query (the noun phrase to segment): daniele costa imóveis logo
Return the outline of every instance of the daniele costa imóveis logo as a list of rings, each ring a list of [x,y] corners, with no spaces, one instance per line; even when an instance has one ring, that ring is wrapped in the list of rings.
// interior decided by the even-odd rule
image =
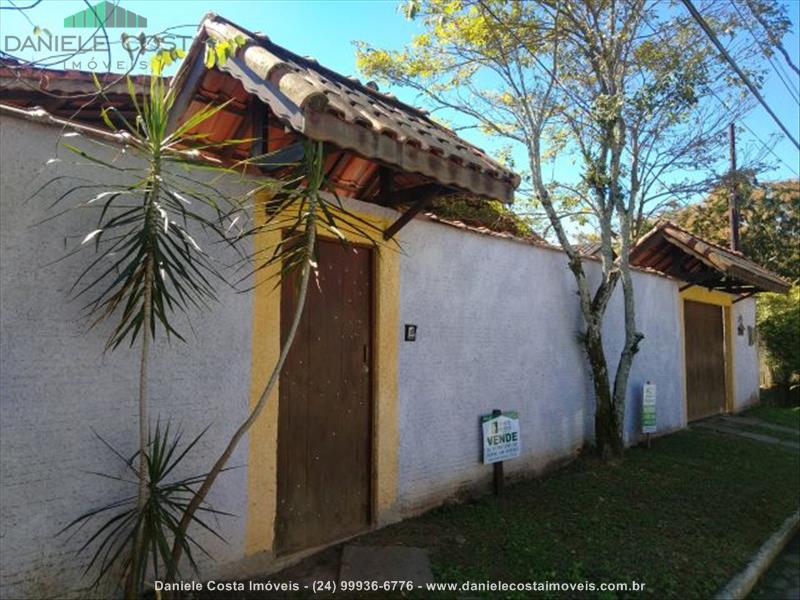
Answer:
[[[158,32],[145,30],[149,25],[147,16],[127,9],[118,1],[105,0],[67,15],[63,17],[63,26],[51,29],[35,26],[30,33],[0,30],[0,45],[6,56],[18,57],[27,62],[41,64],[56,68],[84,70],[101,72],[149,70],[149,63],[145,55],[161,50],[186,50],[193,39],[192,35],[182,35],[176,31],[183,27],[173,26]],[[67,6],[73,10],[78,3],[57,2],[56,6]]]

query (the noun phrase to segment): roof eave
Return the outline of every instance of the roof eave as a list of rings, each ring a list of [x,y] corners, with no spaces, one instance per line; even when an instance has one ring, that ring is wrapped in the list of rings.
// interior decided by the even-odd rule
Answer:
[[[647,266],[644,258],[653,247],[665,244],[672,246],[684,254],[702,263],[706,269],[718,273],[720,277],[719,281],[726,283],[723,287],[729,289],[733,286],[747,287],[752,286],[758,291],[766,291],[780,293],[788,293],[790,284],[756,263],[738,254],[727,253],[715,245],[669,222],[662,222],[639,240],[631,252],[631,263],[641,266]],[[715,288],[718,284],[705,276],[694,278],[694,282],[684,274],[681,278],[693,285]],[[657,250],[651,254],[658,254]]]
[[[497,177],[471,165],[463,164],[357,124],[348,122],[310,105],[299,106],[282,90],[258,73],[260,65],[254,64],[261,42],[256,35],[210,12],[205,18],[185,60],[173,81],[179,89],[188,84],[194,63],[203,59],[200,49],[206,37],[226,40],[233,31],[248,38],[244,48],[218,68],[239,80],[248,92],[259,97],[283,123],[307,138],[327,142],[365,157],[413,173],[418,173],[440,184],[460,191],[509,204],[513,202],[514,192],[520,181],[519,176],[499,166],[495,169],[501,176]]]

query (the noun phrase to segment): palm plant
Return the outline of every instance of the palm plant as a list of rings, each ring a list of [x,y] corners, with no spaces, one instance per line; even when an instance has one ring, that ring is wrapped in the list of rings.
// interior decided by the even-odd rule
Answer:
[[[143,508],[138,505],[137,494],[129,494],[118,500],[86,512],[68,524],[58,533],[75,532],[100,519],[99,524],[80,547],[77,553],[92,552],[84,574],[96,567],[97,572],[92,585],[96,586],[115,569],[123,574],[134,572],[131,579],[143,582],[149,568],[157,579],[165,571],[173,568],[170,539],[179,540],[193,569],[197,570],[193,549],[211,557],[204,547],[191,535],[176,535],[178,525],[186,507],[194,495],[194,489],[205,478],[205,474],[170,479],[186,457],[204,435],[208,428],[203,430],[181,449],[183,431],[172,432],[169,422],[163,428],[159,422],[149,437],[144,459],[147,470],[148,493]],[[90,473],[135,487],[138,486],[139,472],[134,465],[138,452],[126,460],[121,452],[95,432],[96,437],[123,463],[129,477],[96,472]],[[224,540],[201,514],[216,517],[222,515],[233,516],[203,504],[194,515],[193,522],[219,539]],[[133,557],[142,557],[138,562]]]
[[[93,326],[110,319],[115,320],[105,348],[114,349],[127,340],[131,346],[141,338],[138,400],[139,414],[139,481],[137,504],[139,511],[145,511],[148,495],[148,452],[149,428],[148,371],[151,341],[160,327],[168,335],[184,340],[172,321],[173,314],[204,306],[217,297],[213,282],[224,279],[215,263],[196,241],[199,232],[222,241],[230,241],[225,224],[242,210],[240,202],[227,196],[212,184],[199,182],[186,174],[209,148],[242,143],[240,139],[211,144],[204,134],[191,133],[222,109],[225,105],[204,107],[177,127],[170,128],[170,113],[176,96],[161,77],[161,69],[182,54],[178,50],[154,56],[149,92],[138,99],[132,81],[128,79],[129,93],[137,114],[133,123],[113,108],[102,109],[103,120],[119,141],[125,141],[120,152],[131,157],[137,166],[123,166],[69,143],[63,143],[64,147],[112,176],[113,184],[85,181],[71,187],[57,198],[56,205],[77,193],[96,191],[95,195],[79,204],[80,208],[99,212],[94,229],[85,235],[75,253],[92,242],[96,255],[75,281],[71,291],[78,297],[88,298],[85,308]],[[39,194],[64,177],[49,179],[34,195]],[[142,571],[135,552],[130,575]],[[88,144],[109,148],[103,141],[87,136]],[[130,579],[127,596],[134,596],[135,581]],[[232,171],[222,166],[206,167],[224,173]]]
[[[53,186],[74,178],[78,182],[59,195],[53,206],[88,192],[94,195],[53,215],[58,216],[76,208],[98,214],[96,222],[66,258],[93,247],[95,255],[76,280],[71,291],[77,297],[88,298],[85,305],[92,327],[109,320],[113,325],[105,346],[108,351],[141,340],[139,363],[139,419],[137,517],[114,515],[88,541],[116,551],[93,558],[89,566],[100,563],[100,581],[120,559],[128,599],[142,593],[148,568],[161,564],[170,578],[176,577],[182,554],[190,554],[191,538],[186,531],[192,523],[205,527],[197,515],[205,509],[205,497],[241,439],[261,413],[275,385],[300,322],[310,275],[316,267],[315,248],[318,230],[325,230],[346,244],[349,234],[368,239],[377,247],[380,230],[346,209],[324,175],[325,151],[323,143],[305,141],[303,158],[297,164],[280,165],[275,177],[255,182],[247,193],[232,197],[220,188],[221,178],[240,175],[263,156],[229,166],[209,161],[209,156],[221,148],[253,140],[210,141],[207,135],[196,131],[226,105],[206,106],[175,127],[171,126],[175,93],[160,76],[161,70],[182,54],[178,50],[156,54],[148,93],[139,99],[130,80],[129,91],[137,116],[132,123],[111,107],[101,114],[116,144],[86,136],[86,144],[119,154],[111,160],[65,141],[63,146],[109,177],[111,184],[61,175],[51,178],[33,194],[38,196]],[[160,428],[154,438],[149,429],[148,371],[151,343],[159,330],[168,337],[186,341],[174,323],[175,314],[188,314],[216,300],[216,285],[229,283],[223,268],[197,241],[207,238],[233,248],[248,267],[243,282],[258,272],[278,264],[278,281],[295,269],[300,269],[300,294],[291,328],[263,394],[206,476],[185,481],[181,493],[200,486],[186,503],[157,508],[167,498],[154,478],[157,451],[163,444]],[[242,241],[268,232],[281,232],[280,240],[262,254],[247,254]],[[82,515],[75,523],[108,513],[108,506]],[[265,211],[259,225],[244,226],[255,210]],[[251,201],[265,191],[271,200],[260,206]],[[164,542],[171,540],[171,560],[164,555]],[[195,175],[200,170],[213,175],[205,182]],[[148,518],[155,511],[164,518]],[[118,161],[122,154],[134,160]],[[114,508],[126,505],[123,499]],[[183,511],[177,520],[177,507]]]

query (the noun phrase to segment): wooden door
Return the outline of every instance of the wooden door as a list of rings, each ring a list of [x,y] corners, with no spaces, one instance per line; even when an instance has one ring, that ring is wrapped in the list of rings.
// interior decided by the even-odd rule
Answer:
[[[687,402],[688,420],[691,421],[724,412],[726,395],[723,311],[722,307],[688,300],[684,302],[685,348],[687,386]]]
[[[363,531],[370,524],[371,472],[371,385],[370,381],[372,280],[372,254],[368,248],[347,248],[339,243],[319,241],[319,278],[311,280],[301,323],[281,375],[279,385],[278,467],[278,500],[276,530],[276,553],[286,553],[316,546]],[[290,326],[297,300],[296,273],[283,283],[281,298],[281,329],[283,340]]]

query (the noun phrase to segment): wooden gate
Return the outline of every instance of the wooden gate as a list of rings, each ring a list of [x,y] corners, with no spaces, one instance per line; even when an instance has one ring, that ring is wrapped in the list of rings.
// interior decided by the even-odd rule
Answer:
[[[687,389],[687,404],[688,420],[691,421],[724,412],[726,393],[723,310],[720,306],[685,300],[684,304],[685,350]]]
[[[280,377],[278,443],[278,496],[275,551],[285,553],[316,546],[362,531],[369,526],[371,502],[371,391],[370,368],[371,357],[372,253],[368,248],[347,248],[339,243],[319,241],[319,278],[311,280],[303,316],[294,342]],[[297,299],[296,273],[283,283],[281,298],[281,338],[285,337],[292,320]]]

